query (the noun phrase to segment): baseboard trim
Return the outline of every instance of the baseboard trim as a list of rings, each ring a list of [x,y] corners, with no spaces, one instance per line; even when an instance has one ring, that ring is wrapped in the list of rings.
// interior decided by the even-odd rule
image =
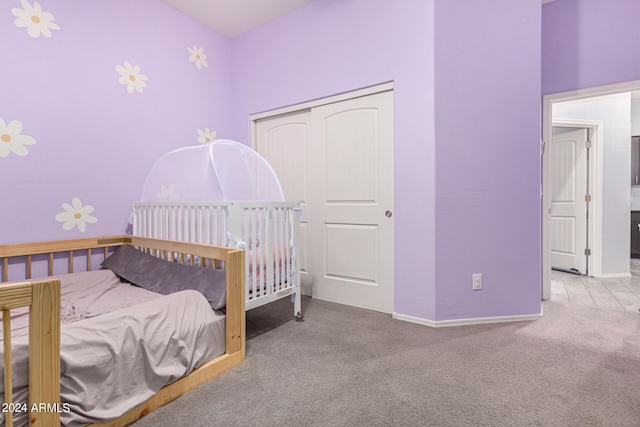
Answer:
[[[597,278],[627,278],[632,277],[631,273],[611,273],[607,274],[602,274]]]
[[[494,317],[463,319],[436,321],[405,315],[399,314],[394,312],[392,316],[394,319],[423,325],[435,328],[444,327],[470,325],[494,323],[498,323],[522,321],[531,321],[536,320],[542,317],[542,313],[535,315],[500,316]]]

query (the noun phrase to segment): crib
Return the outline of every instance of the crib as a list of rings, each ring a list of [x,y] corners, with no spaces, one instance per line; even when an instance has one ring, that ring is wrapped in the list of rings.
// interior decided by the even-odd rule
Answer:
[[[276,174],[269,164],[252,149],[235,141],[219,140],[205,145],[179,148],[166,154],[157,161],[145,181],[141,201],[133,203],[132,230],[134,236],[165,239],[245,249],[245,297],[247,310],[290,296],[293,300],[294,315],[297,321],[302,321],[299,247],[301,210],[298,203],[284,201],[284,195]]]

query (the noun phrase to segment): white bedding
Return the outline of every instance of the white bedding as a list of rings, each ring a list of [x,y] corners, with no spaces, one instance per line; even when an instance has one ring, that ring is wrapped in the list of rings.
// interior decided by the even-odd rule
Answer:
[[[68,405],[71,411],[61,413],[61,424],[72,427],[113,419],[149,398],[161,388],[225,352],[225,317],[213,310],[200,292],[188,290],[164,296],[122,283],[109,269],[92,272],[60,276],[62,285],[61,372],[61,400],[63,410]],[[14,403],[27,403],[28,368],[25,362],[28,352],[28,315],[23,311],[12,317],[12,328],[15,332],[12,342]],[[27,413],[19,412],[13,415],[16,425],[27,425]],[[4,394],[2,374],[0,370],[0,391]]]

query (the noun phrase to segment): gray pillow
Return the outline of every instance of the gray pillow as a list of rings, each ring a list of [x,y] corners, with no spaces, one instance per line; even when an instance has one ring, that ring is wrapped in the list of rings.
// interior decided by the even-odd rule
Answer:
[[[165,295],[188,289],[199,291],[204,295],[214,309],[220,309],[226,306],[226,274],[225,270],[189,266],[163,260],[138,250],[128,245],[123,245],[102,262],[102,266],[110,270],[120,277],[133,284],[151,291]]]

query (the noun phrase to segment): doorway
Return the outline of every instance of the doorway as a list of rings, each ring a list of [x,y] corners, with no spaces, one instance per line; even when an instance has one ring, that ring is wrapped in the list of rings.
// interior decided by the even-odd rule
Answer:
[[[591,255],[588,259],[588,269],[589,275],[602,278],[629,277],[628,269],[620,268],[620,263],[624,264],[624,256],[629,257],[628,227],[625,227],[629,209],[623,209],[630,201],[629,181],[630,155],[625,152],[630,149],[630,129],[619,133],[613,138],[610,133],[615,124],[610,120],[597,120],[591,116],[591,123],[579,123],[575,124],[593,128],[592,168],[590,168],[589,189],[591,200],[589,208],[589,247]],[[553,238],[552,204],[553,152],[546,147],[553,138],[553,124],[557,122],[556,107],[565,103],[585,101],[601,98],[621,96],[640,89],[640,81],[625,83],[544,96],[543,105],[543,141],[542,160],[542,278],[542,299],[547,300],[551,295],[552,242]],[[611,114],[619,113],[619,117],[615,125],[624,124],[629,125],[630,117],[624,115],[630,113],[630,98],[627,98],[626,113],[624,109],[609,109]],[[608,148],[607,170],[605,170],[603,146],[614,140],[617,146]],[[603,186],[604,174],[612,171],[619,175],[613,179],[607,179],[607,184]],[[612,232],[611,222],[613,208],[618,209],[615,223],[617,228]],[[626,155],[626,162],[622,161],[619,167],[612,167],[612,158],[617,156],[616,162]],[[610,260],[615,256],[622,260],[612,268]],[[606,193],[608,200],[606,209],[603,209],[603,197]],[[609,188],[614,181],[622,184],[613,190]],[[607,248],[606,253],[607,259],[603,260],[603,246]],[[607,224],[607,236],[603,232],[603,224]],[[621,203],[611,203],[612,199],[621,200]],[[611,241],[615,241],[615,247],[611,250]],[[605,129],[607,133],[606,139],[610,142],[605,142]]]

